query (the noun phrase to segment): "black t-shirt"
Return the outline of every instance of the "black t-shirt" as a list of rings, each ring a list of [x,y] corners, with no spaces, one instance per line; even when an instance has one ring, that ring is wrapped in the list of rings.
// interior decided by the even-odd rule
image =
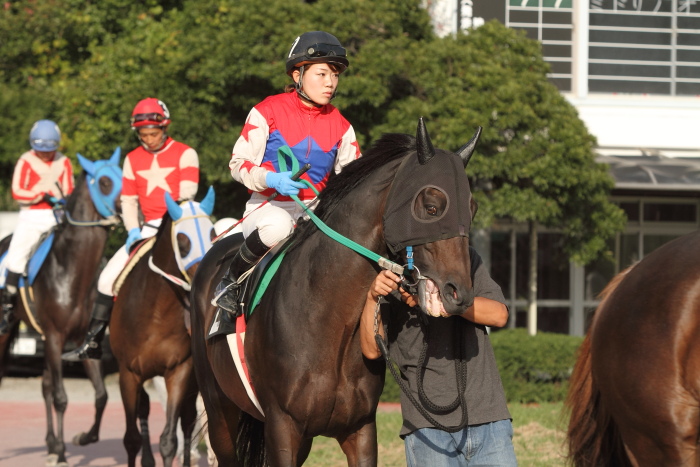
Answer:
[[[424,334],[419,320],[427,319],[426,329],[428,340],[423,386],[426,395],[433,404],[446,407],[457,398],[457,379],[455,357],[460,341],[467,365],[466,401],[469,425],[477,425],[511,418],[492,348],[485,326],[473,323],[459,316],[443,317],[420,317],[421,311],[409,307],[390,295],[389,303],[383,306],[382,313],[387,333],[391,357],[400,367],[403,379],[409,387],[415,399],[419,401],[416,377],[419,358],[424,346]],[[475,295],[506,303],[501,290],[490,276],[477,252],[470,248],[472,278]],[[418,429],[432,426],[402,392],[401,404],[404,423],[399,434],[403,437]],[[449,427],[459,425],[462,420],[462,410],[461,405],[448,413],[437,413],[427,410],[438,423]]]

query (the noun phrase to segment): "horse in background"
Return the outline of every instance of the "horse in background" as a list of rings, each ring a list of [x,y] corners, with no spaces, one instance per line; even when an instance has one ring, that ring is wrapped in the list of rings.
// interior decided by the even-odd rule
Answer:
[[[615,277],[605,289],[585,339],[581,346],[570,384],[566,405],[571,413],[567,432],[568,456],[573,466],[700,466],[698,443],[700,428],[700,230],[666,243]]]
[[[243,240],[240,234],[219,240],[201,262],[192,289],[192,342],[197,378],[207,413],[210,440],[220,465],[251,465],[298,466],[308,457],[315,435],[336,438],[351,465],[377,465],[377,435],[375,417],[385,371],[384,362],[364,360],[359,343],[359,323],[367,292],[380,267],[324,233],[311,220],[298,224],[286,253],[254,313],[248,317],[243,347],[249,376],[242,378],[233,361],[229,340],[238,335],[206,337],[217,310],[210,304],[215,288]],[[402,207],[427,224],[443,218],[446,212],[460,212],[464,235],[413,246],[415,263],[422,274],[419,289],[423,295],[428,284],[437,288],[446,310],[464,308],[472,292],[469,266],[468,233],[475,206],[464,169],[476,145],[478,134],[456,154],[433,148],[421,118],[416,137],[396,134],[385,135],[367,152],[330,180],[322,194],[315,214],[332,229],[378,256],[377,264],[394,265],[407,259],[402,252],[390,252],[387,237],[405,231],[383,219],[392,215],[387,206]],[[460,195],[449,198],[439,187],[447,179],[462,187]],[[245,386],[252,383],[257,402],[248,396]]]
[[[123,281],[117,294],[110,322],[110,345],[119,366],[119,381],[126,418],[126,430],[124,441],[130,467],[135,466],[137,453],[142,450],[142,465],[155,465],[150,445],[148,426],[149,397],[143,387],[145,381],[156,376],[164,376],[167,392],[166,423],[160,439],[160,452],[165,466],[171,466],[177,451],[177,423],[180,419],[184,436],[184,466],[190,466],[190,443],[196,417],[195,403],[198,391],[193,371],[190,336],[186,324],[189,320],[189,295],[191,279],[206,251],[211,248],[214,231],[211,219],[214,203],[214,192],[211,188],[202,203],[188,201],[177,205],[166,192],[167,211],[156,235],[144,242],[153,241],[150,251],[141,257]],[[140,432],[137,424],[137,418],[140,422]]]
[[[65,219],[55,228],[53,244],[32,285],[36,316],[26,309],[18,294],[13,330],[8,334],[15,335],[20,320],[37,329],[45,338],[45,367],[42,378],[42,391],[46,406],[47,426],[46,441],[48,449],[47,465],[67,466],[63,428],[68,398],[64,387],[61,354],[67,341],[81,341],[87,329],[90,315],[96,295],[95,281],[111,227],[120,221],[117,216],[117,200],[121,191],[120,149],[118,147],[108,160],[93,162],[78,154],[79,163],[84,170],[65,206]],[[95,390],[95,418],[88,432],[76,435],[73,440],[75,444],[84,445],[98,441],[100,424],[108,396],[104,385],[101,362],[95,359],[83,362],[85,371]],[[0,362],[6,363],[11,339],[7,338],[0,350]],[[9,241],[3,240],[0,255],[8,249]],[[20,286],[27,281],[25,276],[20,282]]]

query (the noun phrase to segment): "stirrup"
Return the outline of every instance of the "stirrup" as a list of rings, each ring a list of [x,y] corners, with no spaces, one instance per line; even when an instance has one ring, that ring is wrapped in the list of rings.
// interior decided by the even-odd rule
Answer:
[[[240,294],[241,285],[236,282],[231,282],[225,285],[223,281],[217,285],[214,298],[211,300],[211,304],[226,311],[236,317],[240,311],[240,307],[238,303],[238,299]]]
[[[217,311],[207,334],[206,341],[217,335],[227,335],[235,333],[236,329],[235,317],[236,316],[221,308],[217,308]]]
[[[78,362],[90,359],[101,359],[103,351],[99,342],[93,341],[86,341],[79,347],[71,351],[61,355],[62,360],[70,362]]]

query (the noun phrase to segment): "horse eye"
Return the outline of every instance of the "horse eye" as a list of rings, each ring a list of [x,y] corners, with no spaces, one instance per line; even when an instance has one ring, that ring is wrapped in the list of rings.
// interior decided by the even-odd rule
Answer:
[[[426,207],[426,212],[431,216],[435,216],[438,214],[438,210],[436,206],[432,205],[430,205]]]
[[[186,257],[190,253],[191,247],[191,242],[188,236],[182,233],[177,233],[177,239],[178,247],[181,257]]]
[[[107,177],[100,177],[99,182],[99,186],[100,192],[104,195],[108,195],[112,192],[113,184],[111,180]]]

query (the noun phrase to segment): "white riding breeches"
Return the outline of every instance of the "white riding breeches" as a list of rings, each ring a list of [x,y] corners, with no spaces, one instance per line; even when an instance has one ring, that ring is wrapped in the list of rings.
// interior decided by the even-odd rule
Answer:
[[[114,295],[113,291],[114,283],[128,262],[129,254],[124,244],[112,257],[102,271],[99,277],[97,288],[100,293],[110,296]],[[153,237],[157,232],[162,219],[156,219],[149,221],[148,225],[144,225],[141,229],[141,234],[144,239]]]
[[[18,222],[9,245],[6,259],[7,269],[15,273],[23,274],[27,264],[31,250],[38,241],[42,234],[46,232],[56,225],[56,221],[52,210],[48,209],[22,209],[19,213]]]
[[[304,215],[304,209],[293,201],[272,201],[262,206],[266,198],[258,193],[254,193],[246,204],[245,217],[241,225],[244,237],[248,237],[256,228],[259,232],[260,238],[263,243],[270,248],[291,234],[298,219]],[[310,208],[312,211],[315,206],[314,200],[309,200],[304,202],[307,207],[314,203]]]

